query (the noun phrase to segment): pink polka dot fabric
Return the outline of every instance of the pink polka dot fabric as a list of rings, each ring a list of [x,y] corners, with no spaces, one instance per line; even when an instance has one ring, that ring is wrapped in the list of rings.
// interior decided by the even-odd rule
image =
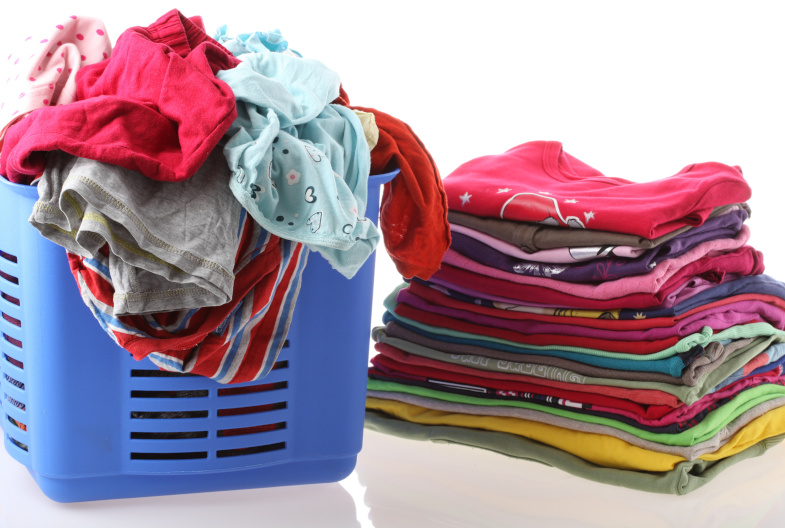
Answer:
[[[104,23],[97,18],[71,15],[59,23],[39,22],[38,27],[32,29],[16,51],[7,56],[6,79],[0,79],[5,104],[0,109],[0,147],[9,126],[30,112],[44,106],[54,106],[73,102],[76,98],[76,74],[81,67],[103,61],[111,55],[112,47]]]

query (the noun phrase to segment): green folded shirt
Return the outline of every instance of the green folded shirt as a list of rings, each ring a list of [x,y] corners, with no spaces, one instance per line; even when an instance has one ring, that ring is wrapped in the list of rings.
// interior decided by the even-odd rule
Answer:
[[[564,409],[550,407],[531,402],[496,399],[487,399],[445,392],[422,387],[380,380],[368,379],[368,390],[408,393],[441,400],[487,407],[500,406],[526,408],[585,422],[609,426],[650,441],[668,445],[691,446],[712,437],[730,422],[748,410],[767,401],[785,396],[785,387],[773,384],[765,384],[740,392],[735,398],[711,412],[695,426],[678,433],[656,433],[635,427],[629,424],[608,418],[588,415]]]

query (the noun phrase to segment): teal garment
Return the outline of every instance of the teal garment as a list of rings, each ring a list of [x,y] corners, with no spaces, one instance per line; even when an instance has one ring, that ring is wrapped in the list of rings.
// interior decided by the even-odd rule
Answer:
[[[583,359],[592,359],[592,356],[581,355],[580,360],[570,359],[554,354],[511,352],[495,348],[451,342],[435,339],[407,328],[393,321],[382,327],[375,327],[372,331],[372,337],[374,341],[388,344],[398,349],[418,355],[424,355],[417,351],[422,347],[435,354],[434,359],[440,359],[443,355],[470,356],[479,356],[518,363],[538,364],[564,368],[582,375],[605,378],[620,379],[658,381],[679,385],[693,386],[707,375],[721,366],[723,361],[735,354],[742,348],[753,342],[754,338],[713,342],[702,349],[683,371],[681,377],[676,377],[656,371],[603,368]],[[637,361],[636,365],[645,365],[648,363]]]
[[[678,433],[656,433],[622,422],[610,418],[588,415],[562,408],[556,408],[525,401],[481,398],[381,380],[368,379],[368,391],[386,391],[392,393],[405,393],[457,403],[462,403],[485,407],[509,407],[535,410],[575,420],[612,427],[650,441],[673,446],[690,446],[708,440],[741,415],[758,405],[774,399],[785,397],[785,387],[772,384],[764,384],[742,392],[729,402],[712,411],[696,425]]]
[[[339,76],[317,61],[276,53],[248,53],[241,56],[242,63],[233,69],[218,72],[217,77],[229,85],[237,100],[238,117],[228,132],[224,153],[233,175],[229,187],[241,204],[262,227],[281,238],[300,242],[323,255],[331,266],[350,279],[376,248],[380,238],[376,225],[364,216],[367,199],[367,186],[370,169],[370,152],[359,118],[344,106],[328,104],[338,96],[340,84]]]
[[[662,472],[651,472],[608,468],[591,463],[563,450],[510,433],[479,430],[455,426],[425,425],[404,421],[378,411],[366,410],[364,427],[370,430],[407,439],[457,444],[489,450],[512,457],[542,463],[562,470],[575,476],[602,483],[649,492],[682,495],[689,493],[706,484],[727,468],[743,460],[761,455],[784,440],[785,434],[763,440],[741,452],[724,459],[716,461],[697,460],[681,462],[673,470]]]
[[[648,361],[669,358],[688,351],[697,345],[704,346],[711,342],[757,337],[778,336],[785,336],[785,331],[777,329],[768,323],[759,322],[733,326],[717,333],[707,326],[700,331],[681,338],[675,345],[651,354],[633,354],[607,351],[574,346],[558,345],[531,345],[495,337],[469,333],[427,324],[396,314],[395,310],[398,304],[396,299],[398,291],[407,286],[403,284],[392,291],[384,300],[383,304],[387,311],[383,320],[386,323],[393,319],[407,327],[428,333],[430,338],[434,336],[465,339],[482,346],[490,346],[494,344],[509,346],[519,350],[539,351],[535,353],[549,354],[553,351],[574,352],[601,357],[639,361],[642,367]]]
[[[712,392],[714,388],[732,373],[755,357],[769,349],[772,341],[782,341],[783,337],[772,336],[765,338],[758,338],[735,352],[714,370],[690,386],[654,381],[645,381],[586,376],[570,370],[555,367],[535,368],[532,364],[520,363],[468,354],[447,354],[413,344],[385,337],[387,343],[407,353],[441,362],[470,368],[482,371],[524,376],[579,385],[593,385],[623,388],[633,390],[654,390],[673,395],[685,404],[690,405]]]
[[[671,383],[588,376],[568,369],[550,366],[541,366],[532,362],[528,363],[521,363],[472,354],[445,353],[403,340],[388,337],[382,332],[374,332],[373,336],[375,340],[385,343],[411,355],[421,357],[448,364],[471,368],[480,371],[516,375],[579,385],[594,385],[625,388],[632,390],[655,390],[673,395],[689,406],[713,391],[729,375],[758,355],[772,349],[772,342],[785,339],[777,336],[756,339],[733,353],[715,369],[699,379],[692,385],[679,385]],[[482,378],[482,374],[477,373],[478,377]],[[524,379],[521,381],[537,382]]]
[[[416,333],[430,340],[442,343],[441,350],[445,352],[452,352],[452,345],[459,346],[463,345],[479,349],[490,349],[511,354],[536,355],[545,355],[594,366],[601,368],[631,371],[654,372],[662,373],[674,377],[680,377],[687,367],[681,355],[675,355],[666,359],[644,361],[625,359],[614,357],[598,356],[582,352],[569,351],[562,348],[547,350],[538,350],[511,342],[499,343],[472,338],[451,337],[435,333],[407,324],[386,310],[381,318],[386,325],[394,324],[407,331]],[[697,357],[702,357],[706,349],[702,349]]]
[[[248,53],[268,52],[266,51],[282,53],[288,50],[299,55],[296,51],[289,49],[288,43],[283,37],[280,30],[276,29],[269,32],[257,31],[250,33],[239,34],[235,37],[228,37],[228,26],[225,24],[218,28],[214,37],[215,39],[230,51],[233,55],[238,56]]]

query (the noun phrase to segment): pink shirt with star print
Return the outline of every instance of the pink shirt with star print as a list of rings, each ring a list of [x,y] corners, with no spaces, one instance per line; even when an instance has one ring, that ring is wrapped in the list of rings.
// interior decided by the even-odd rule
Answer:
[[[674,175],[654,181],[642,183],[605,175],[566,153],[559,142],[537,141],[519,145],[502,154],[479,157],[460,166],[443,181],[450,209],[478,216],[539,223],[570,228],[582,228],[632,234],[648,238],[655,238],[687,225],[701,225],[715,207],[747,201],[752,193],[739,168],[715,162],[698,163],[686,167]]]

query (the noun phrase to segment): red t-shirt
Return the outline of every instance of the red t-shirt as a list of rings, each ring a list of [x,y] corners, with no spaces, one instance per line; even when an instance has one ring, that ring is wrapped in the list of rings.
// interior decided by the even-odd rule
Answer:
[[[28,184],[45,169],[47,151],[62,150],[76,156],[118,165],[141,173],[155,180],[180,181],[190,178],[202,164],[236,118],[236,101],[230,87],[215,77],[216,71],[234,68],[240,61],[204,32],[200,18],[189,19],[173,9],[147,28],[135,27],[126,30],[118,39],[110,59],[80,69],[76,77],[78,101],[66,105],[39,108],[8,129],[0,159],[0,173],[15,183]]]
[[[739,168],[713,162],[693,164],[672,176],[651,182],[639,183],[620,178],[608,177],[566,153],[559,142],[537,141],[519,145],[502,154],[479,157],[460,166],[443,181],[450,209],[478,216],[539,223],[557,226],[590,229],[632,234],[647,238],[655,238],[687,225],[701,225],[715,207],[747,201],[752,194]]]

